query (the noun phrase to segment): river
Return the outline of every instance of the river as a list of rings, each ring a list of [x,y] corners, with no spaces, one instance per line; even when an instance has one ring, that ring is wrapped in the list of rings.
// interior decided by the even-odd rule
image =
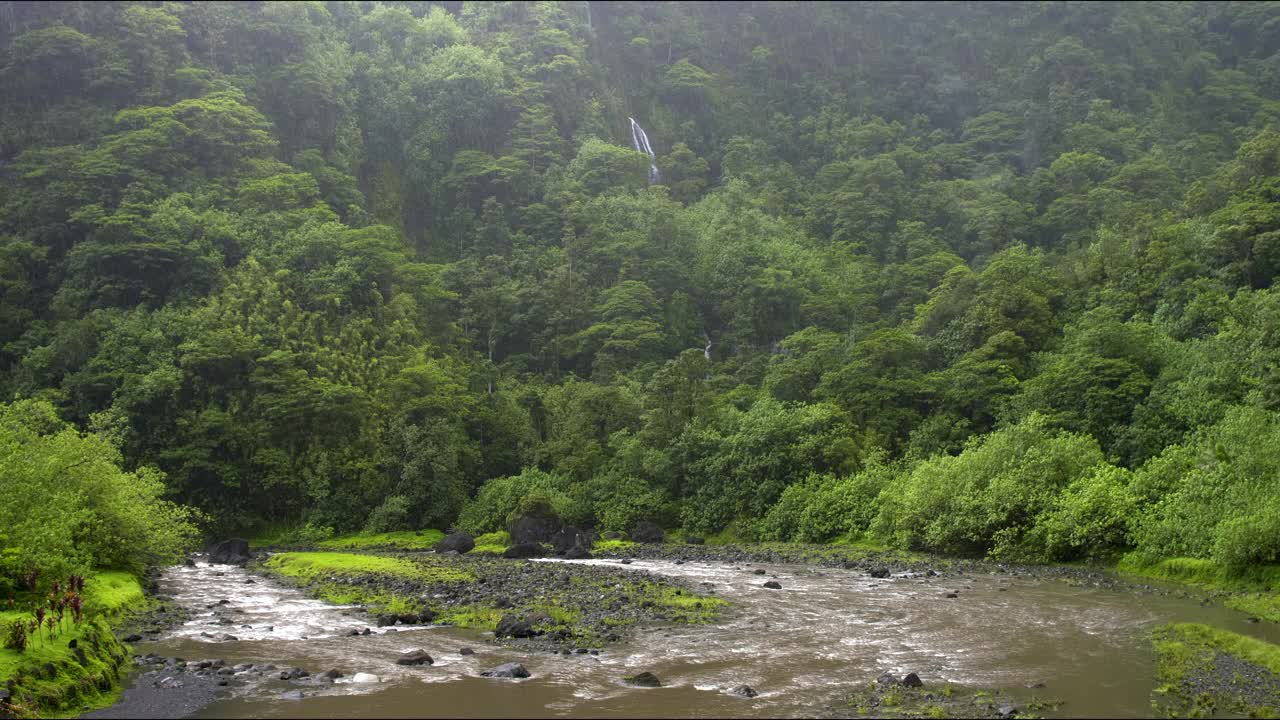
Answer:
[[[370,624],[358,610],[312,600],[298,590],[235,567],[203,564],[167,569],[160,580],[161,591],[196,613],[191,621],[135,648],[138,653],[303,667],[315,674],[334,667],[347,675],[334,683],[269,681],[228,688],[229,695],[202,708],[194,718],[291,717],[807,717],[841,703],[851,690],[885,673],[917,672],[928,687],[949,683],[970,688],[999,688],[1018,702],[1035,695],[1065,700],[1061,713],[1073,717],[1150,717],[1155,663],[1148,634],[1153,627],[1173,620],[1205,623],[1280,642],[1280,625],[1247,623],[1244,615],[1191,597],[1118,591],[1026,576],[991,574],[871,578],[860,572],[795,565],[741,565],[638,560],[629,565],[603,560],[577,561],[680,577],[732,603],[717,624],[649,627],[595,655],[537,653],[493,644],[486,633],[450,627],[404,627],[351,638],[349,631]],[[520,661],[533,675],[520,681],[480,678],[481,671],[510,661]],[[436,660],[432,666],[406,667],[394,664],[401,652],[425,648]],[[641,671],[654,672],[664,687],[645,690],[624,685],[621,678]],[[744,683],[760,693],[750,700],[727,692]],[[381,683],[354,683],[348,678],[358,672],[377,674]],[[237,640],[217,642],[206,636],[230,632]],[[782,590],[761,587],[776,578]]]

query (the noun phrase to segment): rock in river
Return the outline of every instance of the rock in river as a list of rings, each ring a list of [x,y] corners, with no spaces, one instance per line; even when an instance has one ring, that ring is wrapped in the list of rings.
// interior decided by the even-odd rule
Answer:
[[[923,687],[923,683],[916,673],[913,672],[908,674],[902,679],[901,683],[904,687],[915,688]]]
[[[485,677],[506,678],[526,678],[530,677],[530,673],[519,663],[507,663],[483,672],[480,674]]]
[[[413,666],[426,665],[432,665],[434,662],[433,658],[423,649],[416,649],[403,653],[396,661],[397,665]]]
[[[523,638],[532,637],[538,634],[534,629],[530,623],[515,615],[508,614],[501,617],[495,629],[495,637],[502,637]]]
[[[351,682],[356,683],[380,683],[381,681],[377,675],[362,672],[360,673],[356,673],[352,678]]]
[[[776,581],[771,581],[764,582],[763,587],[771,589],[783,589],[780,583]]]
[[[754,689],[747,685],[741,685],[731,689],[728,693],[748,698],[752,698],[757,697],[758,693]]]
[[[624,681],[630,686],[651,688],[662,687],[659,678],[651,672],[645,671],[633,676],[624,677]]]
[[[209,563],[214,564],[226,564],[244,566],[251,558],[249,552],[249,546],[247,540],[236,538],[232,538],[219,543],[212,547],[209,552]]]

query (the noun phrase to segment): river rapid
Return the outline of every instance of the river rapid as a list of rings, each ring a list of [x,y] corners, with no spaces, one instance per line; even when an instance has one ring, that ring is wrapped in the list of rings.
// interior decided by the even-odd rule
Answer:
[[[1157,625],[1177,621],[1206,623],[1278,642],[1280,625],[1246,622],[1246,615],[1181,594],[1127,592],[1010,574],[950,574],[934,577],[908,573],[877,580],[861,572],[808,566],[701,562],[577,560],[682,578],[692,587],[718,595],[732,604],[712,625],[663,625],[636,629],[629,638],[593,654],[562,655],[494,644],[491,633],[437,626],[374,629],[371,635],[350,636],[371,623],[359,609],[314,601],[296,589],[236,567],[204,564],[165,570],[159,589],[192,612],[192,620],[134,648],[140,654],[223,659],[228,667],[245,662],[304,668],[314,675],[333,668],[345,675],[330,684],[313,677],[290,681],[267,677],[218,689],[219,697],[193,712],[199,718],[298,717],[810,717],[843,707],[851,691],[886,673],[918,673],[928,688],[949,683],[971,689],[998,689],[1015,704],[1035,697],[1062,700],[1060,715],[1075,717],[1150,717],[1154,670],[1149,631]],[[521,662],[533,676],[524,680],[484,679],[479,672],[507,662]],[[402,652],[420,648],[432,654],[434,665],[409,667],[394,664]],[[659,676],[662,688],[627,687],[622,678],[643,671]],[[744,683],[760,693],[752,699],[728,692]],[[352,682],[355,672],[377,675],[379,682]],[[218,641],[212,637],[225,633],[237,639]],[[782,589],[762,587],[775,579]]]

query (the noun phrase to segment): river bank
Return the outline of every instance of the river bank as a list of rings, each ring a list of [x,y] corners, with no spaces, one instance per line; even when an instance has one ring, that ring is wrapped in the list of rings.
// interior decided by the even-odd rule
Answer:
[[[1201,623],[1253,635],[1256,642],[1280,642],[1274,623],[1253,623],[1206,591],[1141,581],[1090,568],[1023,566],[840,547],[610,543],[585,561],[523,560],[416,552],[290,552],[258,557],[249,569],[203,564],[166,571],[163,590],[188,614],[169,612],[169,626],[138,641],[140,673],[120,704],[90,717],[229,717],[296,716],[299,702],[327,713],[420,717],[422,682],[449,711],[440,716],[673,716],[687,709],[703,716],[998,717],[1011,707],[1021,716],[1150,716],[1172,687],[1162,674],[1170,645],[1152,645],[1152,632],[1170,623]],[[1187,667],[1188,688],[1213,688],[1208,673],[1228,668],[1256,682],[1262,694],[1224,697],[1212,705],[1267,716],[1271,670],[1244,657]],[[532,674],[515,694],[482,673],[515,662]],[[625,680],[646,671],[661,679],[659,689],[632,688]],[[653,602],[655,588],[680,603],[673,609]],[[421,651],[431,662],[397,664],[410,651]],[[354,683],[357,672],[378,677],[377,683]],[[912,672],[923,681],[919,689],[901,681]],[[681,608],[699,614],[681,618],[672,611]],[[876,682],[887,673],[898,682]]]

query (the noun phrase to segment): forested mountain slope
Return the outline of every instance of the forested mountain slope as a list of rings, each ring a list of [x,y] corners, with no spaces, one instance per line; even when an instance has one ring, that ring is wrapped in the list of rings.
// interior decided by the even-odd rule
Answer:
[[[1074,559],[1136,548],[1149,557],[1206,556],[1234,567],[1275,561],[1280,547],[1280,77],[1280,5],[1272,3],[794,3],[0,2],[0,394],[50,402],[64,419],[118,443],[126,469],[160,467],[171,499],[203,509],[220,532],[289,523],[313,532],[457,525],[476,531],[496,529],[519,503],[545,498],[568,520],[609,530],[647,519],[705,534],[728,529],[748,539],[872,538],[896,546],[1034,559]],[[659,183],[649,184],[648,157],[633,150],[629,117],[645,128],[657,154]]]

